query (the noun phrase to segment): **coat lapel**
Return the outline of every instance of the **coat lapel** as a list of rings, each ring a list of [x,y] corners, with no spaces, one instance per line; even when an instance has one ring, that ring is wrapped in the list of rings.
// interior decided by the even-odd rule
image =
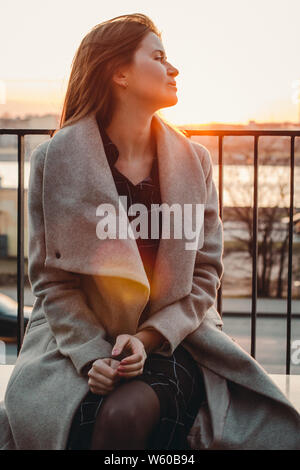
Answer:
[[[130,226],[126,211],[120,202],[119,197],[105,152],[95,114],[90,114],[72,125],[59,130],[49,142],[44,169],[43,202],[44,206],[46,257],[45,266],[58,268],[102,278],[122,278],[132,285],[132,299],[138,290],[140,296],[136,303],[138,316],[150,298],[150,314],[186,295],[191,292],[196,249],[186,249],[187,238],[174,238],[171,216],[170,238],[161,238],[157,255],[151,286],[146,275],[135,238],[100,240],[96,234],[96,227],[100,219],[96,212],[97,207],[105,203],[112,205],[116,209],[116,214]],[[152,124],[156,139],[159,176],[162,203],[179,205],[182,211],[185,204],[205,203],[206,197],[205,177],[200,160],[191,142],[183,135],[154,115]],[[198,243],[203,244],[203,225]]]
[[[166,203],[170,207],[178,204],[183,212],[184,204],[204,204],[206,200],[206,187],[204,173],[199,158],[190,141],[180,133],[166,124],[154,114],[154,127],[156,136],[160,186],[162,203]],[[196,249],[186,250],[186,244],[190,241],[185,237],[174,239],[174,231],[171,217],[170,238],[161,238],[155,264],[150,296],[150,314],[175,301],[191,293],[196,253]],[[202,225],[198,245],[199,249],[204,243],[204,229]]]

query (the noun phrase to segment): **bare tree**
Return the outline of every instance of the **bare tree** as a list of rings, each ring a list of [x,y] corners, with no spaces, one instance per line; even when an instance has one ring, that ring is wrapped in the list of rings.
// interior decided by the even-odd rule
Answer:
[[[264,165],[259,167],[258,212],[258,234],[257,285],[259,297],[273,297],[280,298],[284,297],[285,278],[287,270],[287,252],[289,235],[288,228],[288,223],[282,221],[289,217],[289,192],[288,169],[272,165],[271,156],[267,153],[264,157]],[[231,170],[231,177],[224,180],[224,187],[231,202],[231,207],[229,211],[231,219],[242,223],[243,230],[242,235],[235,234],[231,237],[238,242],[242,250],[247,251],[251,260],[253,256],[253,211],[252,207],[253,181],[253,166],[248,166],[248,177],[245,173],[245,166],[241,171],[241,167],[233,166]]]

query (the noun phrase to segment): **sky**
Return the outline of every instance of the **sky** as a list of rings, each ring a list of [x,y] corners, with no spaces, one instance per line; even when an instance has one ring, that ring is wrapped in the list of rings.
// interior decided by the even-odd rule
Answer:
[[[300,16],[300,0],[188,0],[184,1],[174,0],[111,0],[107,2],[99,0],[25,0],[1,0],[0,35],[0,116],[7,112],[13,115],[60,113],[64,94],[75,52],[85,34],[96,24],[122,14],[139,12],[150,16],[162,34],[162,41],[169,61],[180,71],[176,78],[178,102],[175,106],[163,109],[163,114],[175,124],[192,124],[218,122],[247,124],[251,119],[259,122],[300,121],[300,105],[298,97],[300,90],[300,58],[299,54],[300,36],[299,20]]]

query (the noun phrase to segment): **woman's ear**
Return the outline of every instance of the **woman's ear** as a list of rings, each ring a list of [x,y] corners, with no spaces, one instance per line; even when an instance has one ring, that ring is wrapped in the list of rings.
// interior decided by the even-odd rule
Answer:
[[[123,88],[127,88],[128,84],[128,75],[122,68],[118,68],[114,73],[112,76],[112,80],[114,87],[119,86]]]

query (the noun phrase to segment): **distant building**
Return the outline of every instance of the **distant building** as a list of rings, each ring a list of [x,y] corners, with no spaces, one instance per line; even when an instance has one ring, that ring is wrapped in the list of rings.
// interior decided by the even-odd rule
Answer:
[[[17,192],[16,188],[6,188],[0,187],[0,252],[2,258],[9,257],[17,257],[17,215],[18,211],[17,200]],[[24,255],[26,259],[28,256],[28,249],[27,245],[28,239],[27,228],[28,224],[27,203],[27,198],[28,192],[26,188],[24,191],[24,228],[25,226],[24,235]]]

